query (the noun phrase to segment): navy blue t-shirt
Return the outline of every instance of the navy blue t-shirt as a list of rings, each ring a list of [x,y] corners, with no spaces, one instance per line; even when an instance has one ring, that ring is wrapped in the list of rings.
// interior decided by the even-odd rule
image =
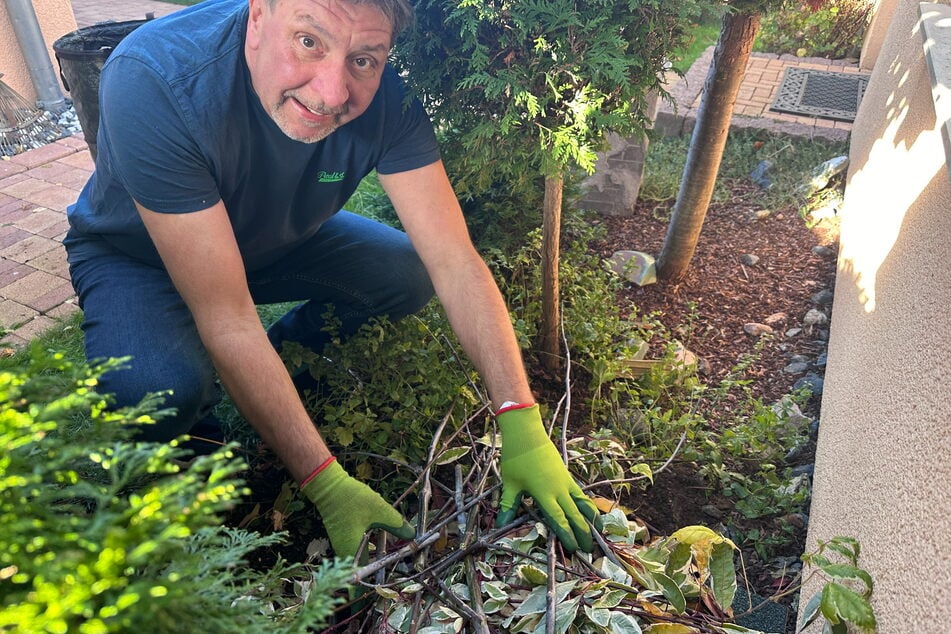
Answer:
[[[67,242],[72,262],[95,251],[95,242],[101,239],[133,257],[160,265],[161,261],[134,206],[133,198],[152,211],[163,213],[192,213],[224,200],[247,270],[253,271],[273,263],[307,239],[349,199],[363,177],[375,169],[383,175],[424,167],[440,158],[431,123],[417,99],[406,105],[404,85],[392,67],[385,68],[379,89],[368,110],[318,143],[308,144],[289,139],[268,116],[252,88],[243,50],[249,10],[247,0],[208,0],[137,28],[121,42],[102,69],[100,92],[101,113],[96,171],[67,215],[73,229]]]

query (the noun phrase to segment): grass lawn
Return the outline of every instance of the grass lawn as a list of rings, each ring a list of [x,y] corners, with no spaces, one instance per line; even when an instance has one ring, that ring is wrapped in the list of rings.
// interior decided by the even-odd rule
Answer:
[[[692,65],[708,47],[715,44],[719,36],[720,26],[718,22],[712,22],[695,25],[693,34],[694,38],[691,44],[684,50],[675,55],[673,59],[673,67],[677,70],[686,73]]]

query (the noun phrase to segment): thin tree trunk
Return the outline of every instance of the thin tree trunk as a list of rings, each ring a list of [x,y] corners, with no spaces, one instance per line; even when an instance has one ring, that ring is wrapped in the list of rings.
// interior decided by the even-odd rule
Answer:
[[[542,279],[542,323],[540,333],[540,347],[542,363],[548,370],[557,370],[561,367],[560,307],[559,274],[560,232],[563,186],[563,177],[559,174],[555,176],[546,176],[543,209],[543,232],[541,269]]]
[[[686,273],[695,250],[712,195],[727,138],[736,100],[760,23],[761,14],[757,12],[734,12],[724,16],[710,69],[707,76],[680,186],[663,247],[657,261],[657,271],[660,278],[673,282],[680,280]]]

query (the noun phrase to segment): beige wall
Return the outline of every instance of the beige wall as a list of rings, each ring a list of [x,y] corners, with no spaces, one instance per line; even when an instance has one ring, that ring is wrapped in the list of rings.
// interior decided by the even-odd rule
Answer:
[[[876,580],[873,601],[882,634],[921,634],[951,631],[951,373],[951,178],[945,135],[951,110],[951,63],[940,64],[934,93],[924,50],[939,58],[951,56],[951,6],[922,4],[921,11],[940,38],[924,43],[918,2],[898,1],[852,132],[849,173],[843,211],[837,279],[818,447],[808,549],[818,540],[842,534],[859,539],[863,548],[860,562]],[[820,588],[815,582],[804,590],[801,605]]]
[[[26,99],[31,104],[35,103],[37,96],[25,61],[21,52],[5,2],[0,0],[0,70],[4,75],[1,80]],[[77,29],[70,0],[33,0],[33,5],[41,31],[47,44],[50,59],[57,77],[59,73],[51,44],[61,36]]]

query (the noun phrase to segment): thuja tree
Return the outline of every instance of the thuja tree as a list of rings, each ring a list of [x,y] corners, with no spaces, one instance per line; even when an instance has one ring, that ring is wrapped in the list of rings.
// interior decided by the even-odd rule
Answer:
[[[628,135],[643,133],[649,124],[647,96],[653,90],[663,93],[662,78],[667,58],[688,39],[690,21],[700,11],[700,0],[665,2],[658,0],[421,0],[416,3],[416,25],[395,48],[395,61],[423,100],[447,141],[447,163],[457,188],[464,197],[492,187],[517,189],[544,181],[542,262],[543,314],[537,345],[547,366],[556,367],[560,360],[558,263],[561,210],[565,178],[580,171],[593,172],[597,151],[605,147],[607,131]]]
[[[346,584],[348,570],[333,561],[318,569],[281,560],[266,569],[254,569],[247,563],[253,550],[273,547],[280,539],[222,525],[225,516],[245,490],[237,474],[245,467],[226,448],[212,455],[194,458],[179,445],[135,441],[134,426],[152,423],[162,415],[153,397],[133,408],[109,409],[109,399],[96,391],[100,375],[119,366],[113,361],[92,367],[71,364],[63,355],[36,348],[25,365],[0,370],[0,631],[17,633],[204,632],[305,632],[327,620],[336,602],[331,593]],[[286,585],[296,588],[295,596],[288,596]]]

